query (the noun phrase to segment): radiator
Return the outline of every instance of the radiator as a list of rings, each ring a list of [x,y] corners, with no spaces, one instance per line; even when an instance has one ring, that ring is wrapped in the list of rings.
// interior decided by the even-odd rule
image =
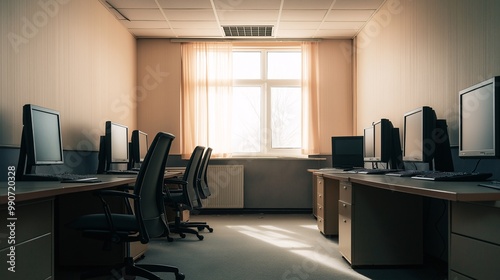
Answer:
[[[209,165],[207,172],[207,179],[211,194],[207,199],[203,200],[203,208],[243,208],[244,204],[244,170],[243,165]]]

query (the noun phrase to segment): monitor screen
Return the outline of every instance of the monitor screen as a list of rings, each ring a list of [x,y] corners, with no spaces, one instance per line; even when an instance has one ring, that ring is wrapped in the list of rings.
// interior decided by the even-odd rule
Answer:
[[[148,136],[146,133],[139,130],[135,130],[132,132],[131,145],[131,151],[132,155],[131,156],[132,158],[134,163],[142,163],[144,160],[148,150]]]
[[[436,120],[436,116],[434,110],[427,106],[425,106],[411,111],[404,114],[403,149],[403,161],[422,162],[429,162],[433,159],[436,148],[432,135],[435,128]]]
[[[391,159],[392,151],[392,141],[393,133],[392,135],[393,130],[392,123],[387,119],[382,119],[374,123],[373,122],[374,136],[374,160],[378,162],[387,162]]]
[[[27,156],[27,161],[28,165],[40,165],[63,164],[63,150],[59,112],[49,109],[29,104],[23,106],[23,135],[25,139],[21,146],[25,143],[25,148],[26,154],[20,156]]]
[[[362,167],[364,166],[363,153],[363,136],[335,136],[331,138],[332,146],[332,168],[345,168]]]
[[[371,161],[375,161],[375,157],[374,136],[374,128],[375,127],[371,126],[364,129],[364,135],[363,139],[364,147],[364,161],[370,162]]]
[[[459,94],[459,157],[471,157],[482,158],[499,157],[499,132],[499,116],[498,111],[500,99],[497,95],[500,90],[500,77],[495,77],[460,91]]]
[[[123,125],[107,121],[106,124],[106,132],[105,136],[106,146],[106,153],[107,163],[128,163],[128,150],[129,146],[128,139],[128,127]]]

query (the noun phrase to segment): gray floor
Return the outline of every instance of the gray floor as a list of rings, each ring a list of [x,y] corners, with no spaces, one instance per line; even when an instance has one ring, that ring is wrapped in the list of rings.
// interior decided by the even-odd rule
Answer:
[[[207,221],[214,229],[214,233],[204,232],[204,240],[200,241],[192,234],[183,239],[174,234],[174,242],[168,242],[164,240],[155,240],[149,244],[149,248],[141,263],[162,263],[176,266],[186,275],[186,279],[197,279],[215,280],[225,279],[250,280],[281,279],[285,280],[326,279],[380,279],[411,280],[415,279],[436,280],[446,279],[446,271],[441,267],[426,265],[421,267],[375,268],[352,269],[348,263],[343,259],[338,251],[338,241],[336,237],[328,238],[319,233],[316,224],[316,220],[309,214],[250,214],[246,215],[208,215],[194,216],[190,220]],[[173,275],[162,274],[163,279],[175,279]]]

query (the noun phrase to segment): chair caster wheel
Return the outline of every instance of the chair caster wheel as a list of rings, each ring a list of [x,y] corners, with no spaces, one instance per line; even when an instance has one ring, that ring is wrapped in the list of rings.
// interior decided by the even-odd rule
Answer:
[[[185,279],[185,275],[181,273],[177,273],[179,274],[176,274],[176,278],[174,279],[179,280],[184,280]]]
[[[187,237],[186,236],[186,234],[182,233],[180,233],[180,237],[183,238]]]
[[[167,241],[169,242],[173,242],[175,240],[171,237],[167,237]]]
[[[203,235],[199,235],[197,236],[199,240],[203,240],[204,238],[204,236]]]
[[[213,232],[213,228],[208,228],[209,232],[212,233]]]
[[[200,226],[196,229],[198,229],[198,231],[204,231],[202,230],[206,227]]]

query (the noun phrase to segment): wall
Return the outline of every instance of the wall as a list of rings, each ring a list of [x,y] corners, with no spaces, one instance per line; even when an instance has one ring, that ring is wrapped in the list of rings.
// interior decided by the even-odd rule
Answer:
[[[180,160],[181,116],[181,102],[180,98],[181,70],[180,43],[171,41],[167,39],[138,39],[137,45],[138,69],[137,75],[138,87],[142,91],[138,99],[138,128],[152,134],[162,130],[172,133],[177,137],[171,149],[168,165],[185,165],[184,161]],[[245,208],[311,208],[312,195],[311,174],[307,172],[307,168],[319,168],[331,164],[329,160],[304,159],[247,159],[225,159],[212,160],[211,164],[243,164],[245,169]],[[352,71],[352,40],[322,40],[319,45],[320,134],[320,155],[331,155],[331,135],[352,135],[355,124],[353,120]],[[153,76],[152,72],[161,73]]]
[[[137,118],[135,97],[136,79],[136,43],[134,38],[99,1],[73,0],[49,0],[35,1],[0,1],[0,51],[2,59],[1,69],[0,116],[0,146],[10,146],[19,147],[22,124],[22,106],[28,102],[60,111],[62,123],[62,135],[65,149],[83,151],[97,151],[99,135],[103,134],[105,121],[110,120],[128,125],[131,129],[135,128]]]
[[[362,129],[379,118],[389,118],[396,127],[402,128],[403,113],[424,105],[433,107],[439,118],[447,119],[450,132],[452,145],[458,145],[458,91],[495,75],[500,75],[500,37],[497,29],[500,24],[500,2],[493,0],[467,1],[444,0],[387,0],[385,4],[360,33],[356,39],[357,79],[357,133],[362,136]]]
[[[500,75],[500,37],[497,30],[500,25],[500,1],[492,0],[469,1],[465,0],[387,0],[384,5],[360,33],[355,40],[356,79],[357,119],[357,133],[362,136],[362,129],[372,122],[381,118],[388,118],[402,132],[403,114],[415,108],[426,105],[431,107],[437,112],[437,118],[447,119],[451,145],[458,146],[458,91],[495,75]],[[447,261],[447,206],[445,201],[425,198],[424,222],[425,252],[443,260]],[[454,146],[452,153],[455,169],[461,171],[472,171],[477,160],[458,159],[458,149]],[[476,171],[481,172],[492,172],[495,178],[500,178],[499,160],[483,160]]]

